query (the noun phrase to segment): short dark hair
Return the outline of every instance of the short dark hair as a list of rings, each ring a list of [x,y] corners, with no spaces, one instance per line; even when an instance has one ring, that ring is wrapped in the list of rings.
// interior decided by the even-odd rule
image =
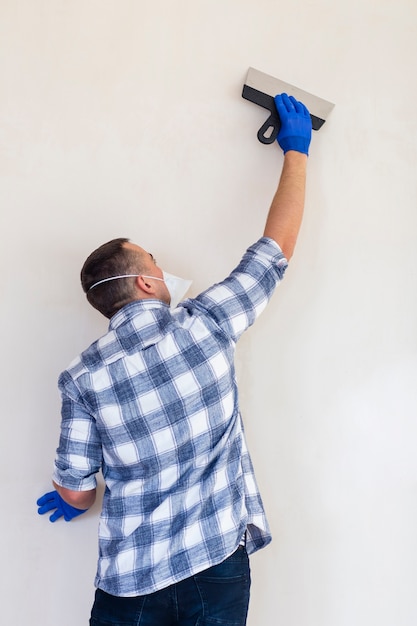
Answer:
[[[105,282],[91,289],[94,284],[101,280],[114,276],[129,274],[137,274],[145,270],[139,253],[125,246],[130,240],[126,238],[116,238],[102,245],[90,254],[83,265],[81,272],[81,283],[88,300],[91,305],[109,319],[124,306],[135,299],[135,279],[131,277]]]

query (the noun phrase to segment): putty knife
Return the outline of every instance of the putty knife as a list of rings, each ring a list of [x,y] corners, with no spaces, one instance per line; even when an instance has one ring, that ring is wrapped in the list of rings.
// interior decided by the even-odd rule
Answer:
[[[280,120],[276,108],[274,100],[274,96],[278,94],[285,93],[293,96],[304,104],[310,112],[313,130],[319,130],[324,123],[332,109],[334,108],[334,104],[311,94],[285,82],[268,75],[253,68],[249,68],[243,89],[242,97],[269,110],[270,114],[268,118],[259,130],[257,135],[260,142],[266,144],[270,144],[274,142],[280,129]]]

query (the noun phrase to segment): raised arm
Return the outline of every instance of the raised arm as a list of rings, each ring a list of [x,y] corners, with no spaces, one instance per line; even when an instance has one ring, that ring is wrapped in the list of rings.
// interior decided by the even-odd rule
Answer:
[[[311,136],[311,119],[308,111],[303,104],[284,94],[276,96],[275,101],[281,122],[281,126],[277,140],[284,152],[284,162],[279,183],[268,214],[264,231],[264,235],[273,239],[278,243],[288,261],[292,256],[298,235],[302,219],[304,207],[306,175],[308,152]]]

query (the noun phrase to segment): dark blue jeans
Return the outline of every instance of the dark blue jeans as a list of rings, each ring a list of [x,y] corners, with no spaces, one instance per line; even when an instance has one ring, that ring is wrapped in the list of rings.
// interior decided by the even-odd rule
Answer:
[[[250,582],[249,559],[245,548],[241,545],[235,553],[221,563],[169,587],[148,595],[133,597],[115,597],[97,589],[94,603],[91,614],[90,626],[245,626],[249,602]]]

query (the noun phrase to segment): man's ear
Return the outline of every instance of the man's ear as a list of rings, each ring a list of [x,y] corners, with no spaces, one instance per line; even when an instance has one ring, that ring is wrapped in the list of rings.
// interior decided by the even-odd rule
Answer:
[[[137,278],[136,276],[136,284],[139,289],[143,291],[147,294],[151,294],[155,293],[155,289],[151,282],[142,276],[138,276]]]

